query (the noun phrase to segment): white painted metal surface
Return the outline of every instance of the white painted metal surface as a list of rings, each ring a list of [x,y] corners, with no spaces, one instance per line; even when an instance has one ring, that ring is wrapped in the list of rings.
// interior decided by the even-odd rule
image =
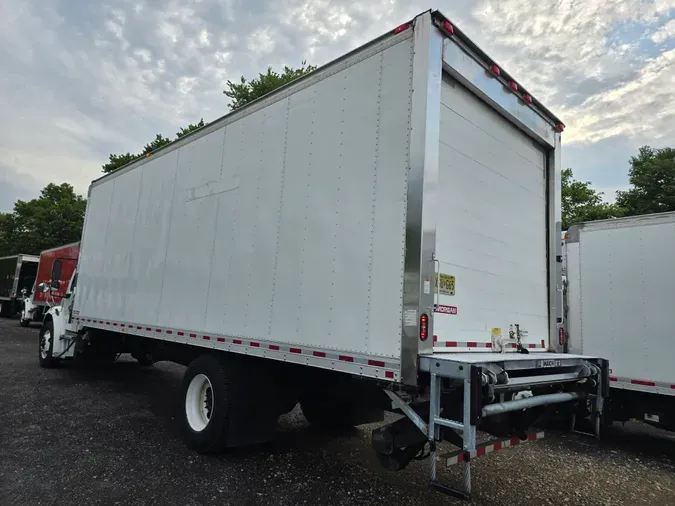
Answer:
[[[159,150],[92,183],[81,248],[80,289],[73,312],[79,326],[118,327],[128,333],[322,367],[416,385],[419,355],[434,352],[434,333],[449,351],[488,350],[495,327],[507,338],[510,324],[520,324],[524,346],[538,352],[557,330],[559,310],[558,239],[545,233],[559,228],[559,173],[560,121],[537,101],[528,100],[501,77],[487,73],[491,60],[459,30],[448,30],[442,14],[427,11],[394,31]],[[435,294],[432,284],[437,258],[443,273],[458,274],[457,295]],[[429,323],[429,339],[419,339],[420,314],[433,314],[435,301],[440,312]],[[479,164],[477,169],[458,162],[460,155]],[[443,81],[445,73],[458,81],[454,88]],[[452,349],[457,342],[467,343],[466,349]],[[206,341],[191,341],[193,333]]]
[[[491,343],[493,331],[508,339],[510,325],[518,324],[524,332],[522,343],[538,343],[549,340],[547,244],[546,164],[544,151],[527,136],[450,76],[444,76],[442,87],[439,200],[437,207],[437,254],[441,273],[455,277],[455,295],[439,293],[438,298],[442,312],[435,312],[434,331],[439,342],[453,341],[462,342]],[[433,351],[446,352],[455,350],[437,347]]]
[[[387,358],[389,363],[400,361],[402,296],[412,57],[412,31],[389,39],[378,51],[354,56],[340,71],[319,73],[310,86],[302,86],[286,96],[171,150],[91,186],[82,242],[75,313],[84,319],[90,318],[244,338]]]
[[[675,257],[675,212],[584,224],[570,230],[570,241],[567,245],[567,262],[569,311],[568,318],[570,347],[586,354],[595,354],[608,358],[611,371],[611,387],[675,395],[675,370],[672,365],[672,358],[675,354],[675,340],[673,336],[672,313],[675,306],[675,269],[672,262]]]
[[[191,429],[196,432],[200,432],[205,429],[210,421],[214,407],[214,401],[212,384],[207,376],[203,374],[198,374],[192,378],[185,396],[185,407],[186,417]]]

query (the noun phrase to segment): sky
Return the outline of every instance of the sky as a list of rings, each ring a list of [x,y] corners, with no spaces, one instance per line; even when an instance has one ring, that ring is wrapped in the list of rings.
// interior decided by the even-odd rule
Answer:
[[[628,187],[628,160],[642,144],[658,147],[675,146],[675,0],[452,0],[433,4],[412,0],[289,0],[281,1],[241,0],[106,0],[90,2],[67,0],[0,0],[0,211],[10,211],[16,199],[34,199],[45,184],[69,182],[84,196],[91,181],[101,175],[101,167],[110,153],[137,152],[158,133],[172,137],[179,128],[203,118],[207,123],[227,113],[228,98],[222,94],[228,80],[255,76],[270,65],[279,70],[283,65],[298,66],[303,60],[320,66],[388,31],[429,8],[438,8],[567,125],[563,138],[563,166],[572,167],[577,178],[590,181],[611,200],[615,190]]]

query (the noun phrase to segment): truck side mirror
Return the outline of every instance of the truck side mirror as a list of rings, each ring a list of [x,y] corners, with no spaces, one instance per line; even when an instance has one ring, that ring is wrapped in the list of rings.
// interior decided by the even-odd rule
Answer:
[[[43,282],[38,285],[38,290],[43,293],[45,293],[49,291],[50,289],[49,285],[47,283]]]

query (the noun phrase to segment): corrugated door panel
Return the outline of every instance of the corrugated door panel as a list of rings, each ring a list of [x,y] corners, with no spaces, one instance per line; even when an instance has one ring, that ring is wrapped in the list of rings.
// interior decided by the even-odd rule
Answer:
[[[490,343],[493,328],[507,338],[510,325],[518,324],[528,334],[525,342],[541,346],[541,339],[547,339],[548,331],[546,240],[546,188],[544,152],[528,137],[458,83],[445,76],[442,85],[439,197],[437,224],[437,256],[441,263],[441,274],[455,276],[455,295],[439,295],[443,313],[435,312],[434,329],[441,350],[441,343],[471,343]]]

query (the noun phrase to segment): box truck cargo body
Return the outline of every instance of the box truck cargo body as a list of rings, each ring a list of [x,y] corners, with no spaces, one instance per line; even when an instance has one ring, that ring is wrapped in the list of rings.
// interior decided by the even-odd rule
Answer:
[[[432,445],[462,431],[461,453],[476,451],[475,428],[492,426],[495,434],[536,438],[523,432],[548,404],[591,405],[594,420],[601,416],[604,360],[560,353],[558,334],[562,324],[560,256],[560,122],[440,13],[427,12],[372,42],[173,143],[91,184],[78,267],[59,320],[50,311],[41,334],[42,363],[51,365],[57,343],[60,358],[76,355],[112,356],[124,350],[145,361],[168,359],[187,364],[184,433],[188,444],[203,452],[262,438],[261,415],[230,425],[224,436],[209,440],[211,400],[206,415],[189,400],[197,392],[215,392],[219,375],[224,374],[250,398],[267,397],[272,419],[299,400],[309,422],[320,424],[361,423],[381,417],[381,409],[395,409],[408,415],[400,425],[382,427],[372,438],[382,464],[400,470],[427,444]],[[240,367],[257,380],[245,386],[235,377]],[[411,429],[415,437],[400,436]]]
[[[45,308],[59,304],[62,298],[66,294],[69,282],[76,268],[79,252],[79,242],[48,249],[41,252],[34,284],[24,299],[20,322],[22,326],[27,326],[32,322],[42,322]]]
[[[573,353],[598,354],[608,359],[610,364],[610,417],[619,421],[636,418],[671,430],[675,429],[675,370],[671,361],[675,355],[675,340],[672,335],[671,314],[675,304],[675,295],[672,289],[675,284],[675,212],[585,223],[571,227],[565,241],[567,333],[569,351]]]
[[[17,313],[20,309],[22,297],[22,290],[30,291],[35,281],[38,263],[38,257],[31,255],[19,254],[0,258],[0,316],[10,317]]]

